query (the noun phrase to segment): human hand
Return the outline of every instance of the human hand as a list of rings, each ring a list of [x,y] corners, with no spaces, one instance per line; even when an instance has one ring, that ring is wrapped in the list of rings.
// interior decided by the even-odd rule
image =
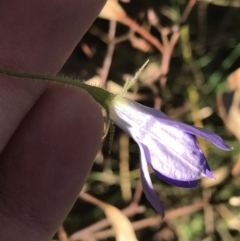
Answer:
[[[73,205],[82,187],[91,167],[97,151],[101,143],[101,138],[103,131],[103,121],[100,108],[87,93],[77,88],[56,84],[50,84],[40,81],[6,77],[0,76],[1,87],[0,92],[0,152],[0,240],[17,241],[45,241],[50,239]],[[0,11],[0,28],[1,32],[0,51],[0,67],[10,70],[44,74],[56,74],[60,69],[82,36],[97,16],[106,0],[40,0],[22,0],[2,0]]]

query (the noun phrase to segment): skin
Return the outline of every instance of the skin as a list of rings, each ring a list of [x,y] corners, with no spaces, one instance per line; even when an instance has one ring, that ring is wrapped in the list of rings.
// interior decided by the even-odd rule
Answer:
[[[50,240],[70,210],[78,195],[91,168],[95,156],[101,144],[101,139],[103,131],[103,120],[100,108],[87,93],[80,89],[58,84],[50,84],[46,82],[8,77],[0,75],[0,111],[1,115],[0,122],[0,218],[1,240],[16,241],[43,241]],[[95,19],[104,5],[106,0],[1,0],[0,7],[0,67],[13,70],[46,74],[56,74],[64,64],[76,45]]]

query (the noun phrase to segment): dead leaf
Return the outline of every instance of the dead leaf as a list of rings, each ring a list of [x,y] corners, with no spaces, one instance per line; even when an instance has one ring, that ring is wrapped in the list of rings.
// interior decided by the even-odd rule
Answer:
[[[201,184],[202,187],[205,188],[212,187],[217,185],[224,181],[226,179],[230,172],[228,168],[226,167],[222,167],[218,169],[214,171],[213,170],[213,174],[215,178],[216,179],[212,179],[206,178],[202,179]]]
[[[220,115],[224,122],[226,126],[237,138],[240,142],[240,108],[239,110],[240,102],[240,69],[238,69],[232,73],[228,78],[227,83],[228,84],[226,92],[222,93],[217,96],[217,103]]]
[[[240,206],[240,196],[236,197],[238,196],[233,196],[235,197],[231,197],[229,200],[229,204],[233,206]]]
[[[120,210],[115,207],[108,204],[104,206],[104,211],[106,215],[114,230],[115,230],[116,238],[117,241],[137,241],[133,227],[129,220]]]
[[[122,7],[119,5],[117,0],[108,0],[101,12],[100,11],[99,17],[102,18],[109,20],[120,21],[127,16],[126,15],[126,14]]]
[[[113,228],[115,232],[116,241],[137,241],[137,240],[133,227],[131,223],[125,214],[121,211],[115,207],[100,200],[86,193],[81,193],[80,196],[82,199],[100,207],[104,212]]]
[[[141,38],[137,37],[134,35],[133,35],[129,37],[129,39],[131,43],[131,44],[134,48],[138,49],[143,52],[150,52],[152,49],[151,45],[145,40]]]

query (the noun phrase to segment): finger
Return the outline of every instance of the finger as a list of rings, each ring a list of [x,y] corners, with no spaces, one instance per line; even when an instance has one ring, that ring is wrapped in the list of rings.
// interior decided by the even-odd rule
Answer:
[[[0,51],[0,68],[11,69],[11,70],[49,74],[54,74],[58,72],[80,39],[97,16],[106,0],[73,0],[69,1],[63,0],[54,0],[50,1],[46,0],[25,0],[21,1],[15,0],[1,0],[0,17],[1,40]],[[33,105],[42,93],[46,87],[45,83],[19,79],[0,76],[0,81],[1,85],[0,92],[0,111],[1,115],[0,122],[0,152],[2,151],[23,118]]]
[[[16,0],[2,0],[0,11],[0,26],[2,39],[0,49],[0,63],[6,67],[10,67],[15,70],[33,71],[43,73],[57,73],[83,35],[94,21],[104,4],[105,0],[54,0],[50,1],[46,0],[24,0],[20,1]]]
[[[34,107],[27,115],[24,120],[14,134],[0,157],[1,158],[0,167],[0,211],[16,223],[23,229],[22,225],[28,226],[30,234],[37,231],[43,235],[53,235],[54,233],[69,211],[77,197],[89,172],[96,154],[101,142],[101,138],[103,131],[103,118],[99,107],[88,94],[83,91],[73,87],[69,87],[54,85],[47,89],[38,101]],[[20,232],[24,233],[24,229]]]

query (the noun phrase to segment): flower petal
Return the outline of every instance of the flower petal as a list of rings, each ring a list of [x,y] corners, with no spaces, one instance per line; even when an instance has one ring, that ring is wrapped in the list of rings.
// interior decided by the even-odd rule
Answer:
[[[145,158],[144,148],[143,150],[142,146],[139,146],[141,154],[141,169],[140,167],[141,173],[141,179],[143,187],[144,192],[148,200],[152,205],[157,212],[163,217],[164,217],[164,211],[161,203],[158,196],[155,191],[149,174],[147,162]]]
[[[164,119],[165,123],[171,124],[177,128],[179,128],[183,131],[184,131],[193,135],[195,135],[207,140],[213,144],[217,147],[223,150],[228,151],[232,150],[232,148],[225,144],[225,143],[221,137],[214,133],[208,130],[202,128],[196,127],[179,122],[169,119],[168,121]]]
[[[173,185],[187,182],[191,185],[191,181],[195,181],[199,179],[203,176],[207,176],[212,177],[210,170],[205,157],[196,141],[191,134],[189,134],[181,130],[171,126],[163,125],[160,119],[152,117],[147,121],[145,126],[143,126],[135,131],[133,137],[138,144],[143,146],[145,157],[149,165],[150,164],[156,173],[160,173],[164,176],[169,178],[168,180],[180,181],[179,183],[174,181],[170,182]]]
[[[151,166],[154,171],[158,177],[162,179],[164,181],[172,185],[179,187],[183,187],[187,188],[196,187],[198,183],[197,181],[202,176],[197,174],[197,175],[195,179],[191,178],[188,177],[192,175],[191,170],[187,171],[186,170],[182,172],[180,169],[180,171],[175,169],[175,166],[170,166],[176,164],[178,167],[178,160],[171,160],[169,161],[173,163],[172,164],[166,163],[166,162],[165,158],[161,155],[160,154],[159,158],[156,156],[152,156],[151,157],[149,148],[145,145],[141,144],[144,153],[144,157]],[[152,160],[153,158],[157,158],[157,160]],[[169,170],[165,170],[169,168],[171,169]],[[141,156],[142,158],[142,153]],[[180,167],[181,169],[181,164]]]
[[[185,132],[201,137],[209,141],[219,148],[227,151],[231,150],[231,148],[225,144],[225,143],[221,137],[210,131],[200,128],[185,124],[174,120],[170,118],[162,112],[159,110],[147,107],[140,104],[136,102],[134,102],[125,98],[123,98],[126,106],[126,103],[128,103],[130,109],[131,107],[132,111],[135,110],[133,114],[132,113],[131,118],[136,119],[134,118],[133,117],[136,112],[145,113],[145,117],[146,116],[148,115],[153,117],[154,118],[159,118],[162,124],[164,124],[168,126],[172,126],[176,128],[180,129]]]
[[[171,179],[170,178],[163,175],[155,170],[156,175],[162,180],[165,181],[165,182],[178,187],[187,188],[193,188],[197,186],[198,185],[198,181],[194,180],[195,181],[182,181]]]

